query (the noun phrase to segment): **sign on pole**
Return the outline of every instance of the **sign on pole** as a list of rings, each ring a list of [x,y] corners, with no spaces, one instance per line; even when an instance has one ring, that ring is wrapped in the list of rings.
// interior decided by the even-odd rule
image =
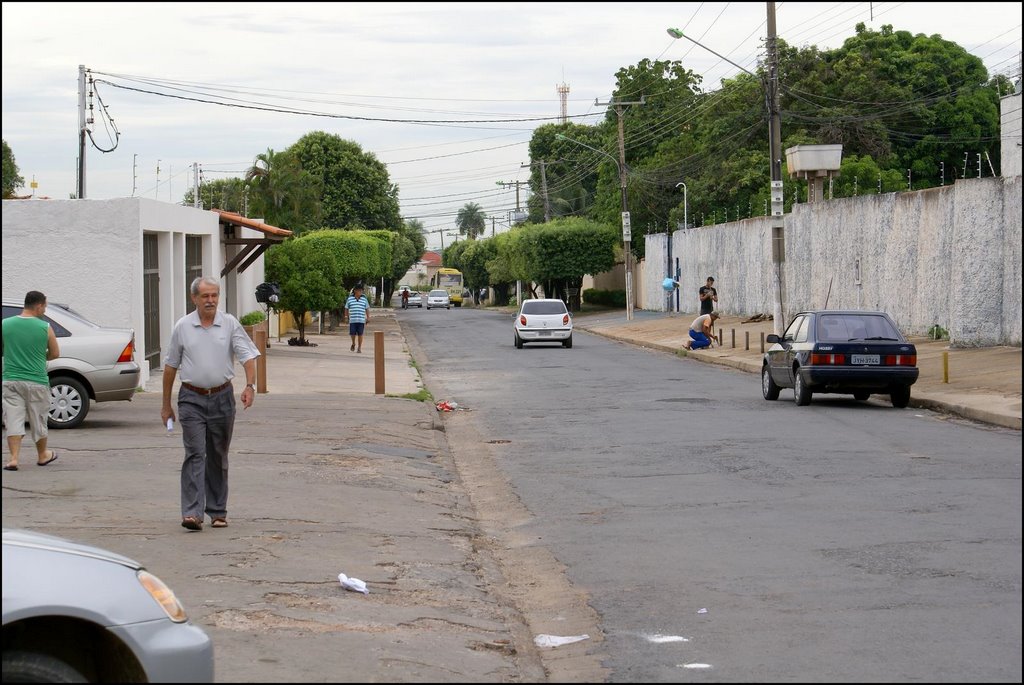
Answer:
[[[627,210],[622,213],[622,229],[623,241],[631,241],[631,233],[630,214]]]

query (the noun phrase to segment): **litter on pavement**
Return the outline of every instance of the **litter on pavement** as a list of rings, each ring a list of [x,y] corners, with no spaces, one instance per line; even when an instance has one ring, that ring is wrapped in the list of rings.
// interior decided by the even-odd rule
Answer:
[[[708,613],[708,609],[706,608],[702,608],[697,611],[698,614],[704,614]]]
[[[345,589],[363,593],[364,594],[368,594],[368,590],[364,581],[354,578],[349,578],[345,573],[339,573],[338,578],[340,583]]]
[[[542,634],[535,636],[534,641],[537,647],[556,647],[577,642],[584,640],[589,639],[589,635],[585,634],[576,636],[558,636]]]
[[[442,412],[446,412],[455,411],[460,409],[457,403],[445,400],[442,400],[435,405],[437,410]]]

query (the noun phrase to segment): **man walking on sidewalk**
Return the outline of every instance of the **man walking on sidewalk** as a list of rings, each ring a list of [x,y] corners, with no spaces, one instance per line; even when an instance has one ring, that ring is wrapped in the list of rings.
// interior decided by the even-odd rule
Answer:
[[[50,391],[46,362],[61,356],[53,328],[43,318],[47,305],[46,295],[37,291],[29,291],[25,297],[23,311],[20,315],[6,318],[2,323],[3,359],[2,386],[2,402],[10,459],[3,470],[18,471],[20,450],[25,433],[26,420],[36,444],[38,466],[44,466],[57,460],[57,453],[47,449]]]
[[[178,396],[178,417],[181,424],[185,455],[181,470],[181,497],[182,527],[196,531],[202,530],[204,514],[209,514],[214,528],[227,527],[228,455],[235,417],[235,401],[232,384],[235,358],[244,366],[246,385],[240,396],[245,409],[253,404],[255,393],[256,359],[261,354],[234,316],[218,310],[220,287],[218,280],[202,276],[191,283],[190,292],[196,310],[178,320],[173,329],[164,363],[162,419],[170,428],[175,417],[171,402],[171,393],[177,372],[181,372],[181,385]]]
[[[699,316],[692,322],[688,332],[691,339],[684,343],[684,349],[691,350],[697,350],[712,346],[713,334],[713,323],[721,317],[717,311],[713,311],[708,314],[704,314]]]

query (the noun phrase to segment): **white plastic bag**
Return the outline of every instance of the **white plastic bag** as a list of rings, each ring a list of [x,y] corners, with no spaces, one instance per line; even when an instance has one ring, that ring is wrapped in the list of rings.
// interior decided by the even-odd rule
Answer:
[[[355,578],[351,578],[343,573],[339,573],[338,577],[339,581],[343,588],[365,594],[368,594],[368,590],[364,581]]]

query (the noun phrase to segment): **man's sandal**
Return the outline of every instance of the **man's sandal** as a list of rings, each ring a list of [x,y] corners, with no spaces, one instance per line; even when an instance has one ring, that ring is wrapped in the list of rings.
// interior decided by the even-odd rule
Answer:
[[[216,528],[223,528],[228,527],[228,523],[226,518],[221,517],[212,519],[211,527]]]
[[[202,520],[195,517],[188,516],[182,519],[181,526],[189,530],[196,531],[201,531],[203,526]]]

